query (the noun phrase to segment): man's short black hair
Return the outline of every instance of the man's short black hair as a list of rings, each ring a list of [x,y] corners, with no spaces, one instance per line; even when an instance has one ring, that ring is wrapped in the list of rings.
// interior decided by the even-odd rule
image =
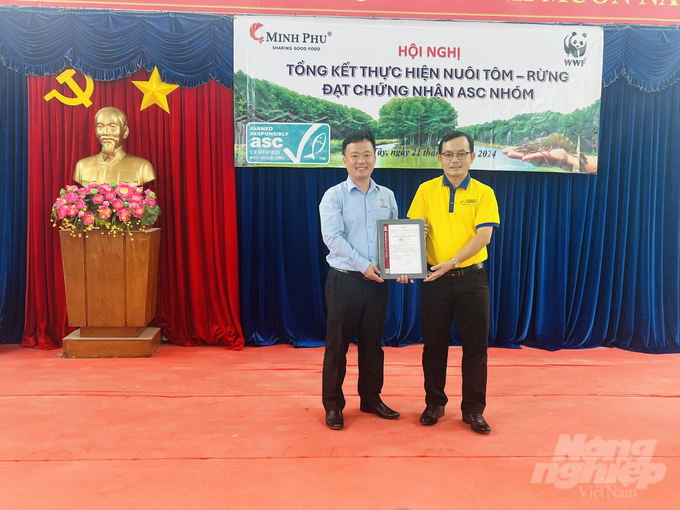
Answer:
[[[445,134],[439,143],[439,154],[441,154],[443,149],[443,144],[448,141],[460,137],[464,137],[468,140],[470,152],[474,152],[474,141],[472,137],[466,133],[461,131],[451,131]]]
[[[376,146],[375,137],[371,130],[367,129],[358,130],[351,133],[343,140],[342,145],[342,152],[343,156],[344,156],[347,145],[367,140],[372,144],[374,151]]]

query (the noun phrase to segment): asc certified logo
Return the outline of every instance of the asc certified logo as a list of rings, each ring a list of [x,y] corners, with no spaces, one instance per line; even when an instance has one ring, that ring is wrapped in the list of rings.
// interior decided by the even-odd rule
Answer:
[[[249,123],[246,130],[246,159],[248,163],[283,164],[289,163],[301,165],[324,165],[330,162],[330,128],[329,124],[277,123]]]

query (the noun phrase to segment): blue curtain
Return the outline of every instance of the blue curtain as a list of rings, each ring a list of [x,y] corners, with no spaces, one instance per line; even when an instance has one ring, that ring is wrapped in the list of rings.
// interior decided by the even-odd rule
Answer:
[[[473,177],[492,186],[497,194],[502,224],[493,237],[486,266],[491,282],[491,345],[503,347],[533,346],[550,350],[610,346],[651,353],[680,352],[680,170],[676,155],[680,140],[680,43],[680,31],[673,27],[606,27],[599,157],[600,170],[597,176],[523,172],[473,172]],[[317,207],[325,189],[346,178],[345,170],[242,168],[237,179],[242,272],[242,324],[248,345],[287,343],[297,346],[323,345],[325,331],[323,284],[327,273],[326,250],[321,240]],[[384,344],[398,346],[420,341],[418,283],[405,287],[392,283]],[[374,180],[393,189],[403,218],[420,183],[440,173],[434,170],[375,170]],[[454,324],[452,344],[460,343]]]
[[[57,73],[70,65],[100,82],[126,77],[143,68],[151,70],[156,66],[160,69],[164,80],[185,87],[197,87],[213,79],[229,89],[233,87],[233,18],[216,15],[189,13],[168,13],[65,9],[0,7],[0,58],[6,66],[22,74],[43,76]]]
[[[327,253],[321,239],[318,206],[325,190],[347,178],[345,169],[244,168],[237,170],[237,191],[241,248],[241,294],[242,326],[245,338],[250,345],[268,345],[285,341],[299,347],[323,345],[326,330],[324,286],[328,269],[325,257]],[[396,346],[416,342],[420,339],[419,316],[419,292],[415,285],[405,286],[391,284],[390,305],[385,333],[387,344]],[[437,175],[437,171],[398,170],[376,169],[373,175],[375,180],[393,190],[400,208],[403,217],[421,180]]]
[[[28,159],[27,113],[27,78],[0,65],[0,270],[0,343],[20,343],[24,322],[25,291],[26,279],[26,231]]]
[[[680,164],[677,157],[680,138],[680,83],[651,95],[620,81],[605,90],[606,107],[603,111],[602,126],[612,126],[611,130],[601,130],[601,153],[609,172],[598,183],[603,189],[596,194],[603,197],[598,204],[603,220],[599,226],[604,236],[600,289],[610,289],[611,299],[605,294],[598,298],[600,318],[610,317],[601,326],[607,344],[632,350],[650,352],[680,352]]]
[[[605,40],[603,70],[603,87],[608,87],[620,77],[624,77],[628,83],[646,92],[655,92],[674,84],[680,79],[680,26],[637,26],[616,25],[604,27]]]

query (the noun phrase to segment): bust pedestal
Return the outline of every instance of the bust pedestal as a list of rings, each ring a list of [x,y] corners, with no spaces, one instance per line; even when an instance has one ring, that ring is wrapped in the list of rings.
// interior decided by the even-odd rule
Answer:
[[[65,283],[69,325],[80,328],[63,339],[64,357],[151,357],[160,345],[160,329],[147,326],[156,314],[159,257],[160,251],[160,229],[154,228],[145,232],[135,231],[132,237],[120,234],[115,237],[95,231],[81,237],[73,237],[70,231],[60,231],[60,237]]]

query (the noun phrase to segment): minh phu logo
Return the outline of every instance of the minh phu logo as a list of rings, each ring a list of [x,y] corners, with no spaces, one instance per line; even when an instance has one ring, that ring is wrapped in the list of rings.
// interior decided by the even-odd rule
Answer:
[[[261,44],[266,42],[271,43],[283,43],[306,44],[325,44],[328,37],[332,35],[331,31],[325,34],[314,34],[305,32],[293,33],[270,32],[265,30],[259,31],[265,26],[261,23],[253,23],[249,30],[250,37]]]
[[[639,440],[632,443],[628,440],[611,440],[605,441],[599,436],[586,442],[586,434],[576,434],[573,439],[567,434],[561,434],[558,440],[552,461],[546,463],[540,462],[536,464],[531,481],[535,484],[546,483],[561,489],[572,489],[578,485],[582,496],[599,497],[635,497],[637,490],[646,488],[651,484],[661,481],[666,474],[666,465],[660,462],[652,462],[657,440]]]

